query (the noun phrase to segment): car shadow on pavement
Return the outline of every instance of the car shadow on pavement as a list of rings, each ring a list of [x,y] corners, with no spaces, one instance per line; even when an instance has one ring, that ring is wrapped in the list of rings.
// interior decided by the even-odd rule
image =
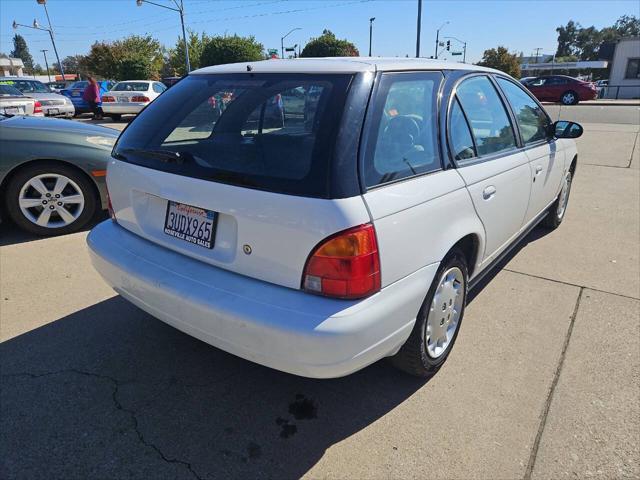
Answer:
[[[3,219],[0,225],[0,247],[6,246],[50,238],[50,237],[39,236],[22,230],[15,225],[10,219]],[[108,218],[108,215],[106,211],[102,211],[97,213],[95,217],[80,230],[82,232],[91,230],[94,226]]]
[[[0,344],[0,424],[0,455],[2,459],[1,478],[276,478],[281,479],[298,478],[313,468],[331,446],[354,435],[380,419],[422,388],[429,388],[429,382],[400,373],[383,360],[345,378],[326,380],[307,379],[266,368],[226,353],[178,331],[148,315],[120,297],[116,296]],[[491,279],[487,277],[468,297],[472,301]],[[545,234],[547,230],[535,229],[522,245]],[[440,432],[424,431],[437,443]],[[517,249],[490,276],[495,276]]]

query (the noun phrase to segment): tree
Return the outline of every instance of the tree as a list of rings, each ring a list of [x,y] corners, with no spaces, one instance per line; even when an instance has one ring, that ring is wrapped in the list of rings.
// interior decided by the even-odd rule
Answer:
[[[231,36],[214,36],[210,38],[203,48],[200,59],[200,67],[239,62],[258,61],[264,59],[263,52],[264,48],[262,44],[258,43],[253,36],[247,37],[243,37],[236,35]]]
[[[573,55],[576,51],[576,41],[580,24],[570,20],[566,25],[556,28],[556,32],[558,33],[558,45],[556,53],[557,57]]]
[[[199,35],[189,29],[188,34],[189,58],[192,71],[201,67],[201,58],[205,45],[210,41],[210,37],[203,32]],[[171,73],[170,76],[181,76],[186,74],[184,41],[180,35],[177,40],[175,45],[169,52],[166,66]]]
[[[521,73],[519,60],[517,54],[511,54],[504,46],[499,46],[495,49],[489,49],[484,51],[483,58],[477,65],[493,68],[504,72],[516,78],[519,78]]]
[[[13,42],[14,48],[10,55],[12,57],[21,59],[24,65],[26,71],[33,72],[34,67],[34,63],[33,58],[30,53],[24,37],[16,33],[13,38]]]
[[[353,43],[350,42],[345,39],[337,39],[334,33],[329,30],[325,29],[320,37],[315,38],[308,42],[301,53],[300,57],[331,57],[354,56],[359,56],[359,52]]]
[[[616,21],[613,27],[618,33],[619,37],[640,36],[640,19],[633,15],[623,15]]]
[[[134,79],[128,75],[135,73],[139,75],[145,75],[136,79],[157,79],[164,63],[164,50],[160,43],[150,35],[142,36],[133,35],[113,42],[97,42],[92,45],[89,54],[80,60],[80,68],[88,73],[104,78],[109,78],[119,80]]]
[[[82,66],[85,61],[85,55],[71,55],[63,58],[61,62],[64,68],[65,74],[77,73],[82,70]],[[57,62],[53,62],[51,66],[51,71],[58,73],[61,71]]]
[[[592,25],[591,27],[579,29],[575,42],[576,49],[579,53],[580,60],[597,60],[600,46],[602,42],[602,36],[600,31]]]

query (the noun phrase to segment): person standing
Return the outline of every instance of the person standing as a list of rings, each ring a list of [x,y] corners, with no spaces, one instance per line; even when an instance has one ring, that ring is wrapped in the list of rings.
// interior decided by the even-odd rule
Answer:
[[[94,116],[94,120],[101,120],[103,117],[103,112],[100,105],[101,101],[100,94],[100,87],[94,77],[88,76],[88,84],[84,90],[82,98],[88,103]]]

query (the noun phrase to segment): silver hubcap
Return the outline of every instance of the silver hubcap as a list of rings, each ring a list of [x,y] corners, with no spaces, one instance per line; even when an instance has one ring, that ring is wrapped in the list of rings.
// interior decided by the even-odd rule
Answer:
[[[571,182],[571,173],[568,173],[564,178],[560,195],[557,212],[557,218],[562,219],[565,213],[568,202],[570,188]]]
[[[465,280],[462,271],[456,266],[443,273],[435,293],[428,315],[426,325],[426,343],[428,355],[432,358],[438,358],[444,353],[451,342],[458,327],[464,299]]]
[[[575,98],[573,94],[569,93],[568,93],[563,96],[563,102],[567,104],[573,103],[573,102]]]
[[[84,210],[85,199],[81,189],[76,183],[64,175],[52,173],[37,175],[26,182],[20,190],[18,202],[23,215],[34,224],[46,228],[58,228],[66,226],[77,220]]]

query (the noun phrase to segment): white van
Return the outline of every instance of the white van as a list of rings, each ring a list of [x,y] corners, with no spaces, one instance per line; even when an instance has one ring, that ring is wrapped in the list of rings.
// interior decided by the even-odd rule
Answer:
[[[464,313],[467,292],[505,252],[539,222],[554,229],[564,218],[577,156],[574,140],[583,130],[574,122],[552,122],[541,106],[517,81],[498,71],[469,65],[416,59],[344,58],[326,59],[274,60],[209,67],[193,72],[153,102],[121,133],[106,175],[113,218],[97,226],[87,238],[94,266],[119,294],[166,323],[230,353],[267,366],[303,376],[322,378],[344,376],[384,357],[418,377],[431,375],[444,363],[456,339]]]

